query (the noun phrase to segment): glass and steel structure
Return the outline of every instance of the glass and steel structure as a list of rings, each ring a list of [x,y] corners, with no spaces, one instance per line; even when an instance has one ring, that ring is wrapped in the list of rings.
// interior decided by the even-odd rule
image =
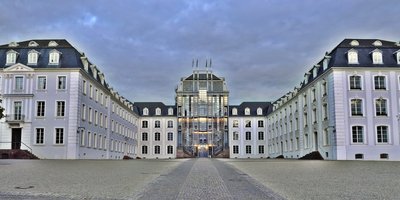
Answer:
[[[215,76],[208,67],[204,70],[194,69],[193,74],[186,78],[182,78],[180,83],[176,89],[176,97],[178,124],[178,149],[188,155],[200,157],[211,156],[215,156],[228,149],[228,102],[229,92],[224,78]]]

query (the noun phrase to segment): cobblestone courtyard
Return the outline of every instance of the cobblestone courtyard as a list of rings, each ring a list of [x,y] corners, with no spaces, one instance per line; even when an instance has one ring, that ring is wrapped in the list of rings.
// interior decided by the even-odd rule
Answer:
[[[0,160],[0,199],[399,199],[400,193],[400,162],[344,161],[307,161],[289,160],[209,159],[203,158],[201,159],[148,160],[113,161],[98,160]]]

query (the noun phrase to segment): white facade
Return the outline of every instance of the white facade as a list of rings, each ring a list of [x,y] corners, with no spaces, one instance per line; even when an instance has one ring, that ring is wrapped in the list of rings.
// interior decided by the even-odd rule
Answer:
[[[54,45],[55,50],[47,50],[48,46],[31,45],[32,41],[24,47],[24,42],[19,46],[10,46],[5,48],[16,48],[14,52],[20,52],[16,58],[9,60],[9,50],[0,56],[7,57],[5,66],[0,71],[0,92],[5,110],[6,117],[0,121],[0,149],[25,149],[30,151],[38,157],[44,159],[121,159],[125,156],[135,157],[136,151],[137,116],[133,111],[133,105],[108,87],[104,80],[104,75],[82,55],[78,60],[81,66],[70,66],[66,68],[62,67],[70,58],[60,58],[61,52],[57,51],[56,42],[40,41],[41,45],[45,42]],[[27,61],[22,53],[27,49],[32,49],[28,52],[37,52],[35,49],[46,49],[38,58],[31,58],[29,53]],[[66,48],[62,49],[63,53],[77,52],[69,43]],[[46,50],[50,61],[46,60]]]
[[[151,158],[156,159],[166,159],[176,158],[177,140],[177,118],[173,107],[163,105],[162,103],[156,103],[161,105],[159,107],[151,106],[147,107],[146,104],[150,105],[153,103],[141,103],[142,106],[138,106],[139,112],[141,114],[138,135],[138,145],[137,154],[139,158],[147,159]],[[139,105],[135,102],[135,106]]]
[[[273,112],[268,115],[268,148],[270,157],[276,157],[282,155],[286,158],[298,158],[312,152],[318,151],[324,159],[335,160],[400,160],[399,113],[400,91],[400,71],[398,67],[400,63],[398,51],[398,44],[388,42],[382,47],[382,42],[378,41],[364,40],[360,42],[344,40],[330,55],[325,56],[321,62],[305,74],[305,79],[300,86],[278,100],[274,103]],[[335,61],[330,63],[331,55],[335,57]],[[357,45],[362,45],[364,49],[359,49]],[[381,48],[385,50],[385,54],[382,54]],[[341,56],[347,53],[348,57]]]

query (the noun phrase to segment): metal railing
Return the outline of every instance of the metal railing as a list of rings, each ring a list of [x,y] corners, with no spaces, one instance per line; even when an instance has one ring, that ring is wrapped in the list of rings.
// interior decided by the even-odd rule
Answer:
[[[24,122],[25,120],[25,115],[19,114],[9,114],[5,116],[6,123],[7,122]]]
[[[22,145],[27,148],[30,153],[32,153],[32,148],[25,144],[26,143],[20,142],[0,142],[0,144],[8,144],[12,145],[10,147],[12,150],[12,147],[16,146],[20,146]],[[18,148],[22,150],[24,149]]]

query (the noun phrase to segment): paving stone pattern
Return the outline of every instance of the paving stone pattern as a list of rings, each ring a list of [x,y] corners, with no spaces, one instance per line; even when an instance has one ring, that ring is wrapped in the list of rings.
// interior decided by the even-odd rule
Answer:
[[[137,195],[134,199],[284,199],[258,182],[257,182],[252,178],[221,161],[212,159],[201,158],[199,159],[195,159],[185,162],[169,173],[156,179],[145,188],[142,192]]]

